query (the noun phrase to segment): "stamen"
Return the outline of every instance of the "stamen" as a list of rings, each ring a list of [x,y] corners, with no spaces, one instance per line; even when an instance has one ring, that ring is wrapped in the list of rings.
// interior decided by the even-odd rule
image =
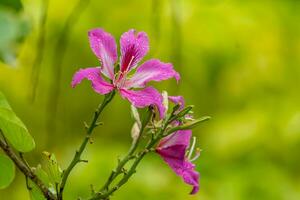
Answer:
[[[189,161],[193,153],[195,146],[196,142],[196,138],[194,135],[191,147],[189,150],[190,151],[188,155],[188,156]]]
[[[116,73],[115,73],[113,81],[113,83],[116,87],[117,84],[117,81],[119,77],[120,71]]]
[[[124,72],[123,77],[120,82],[120,88],[124,86],[126,79],[127,74],[125,73]]]
[[[136,56],[132,56],[130,61],[127,66],[126,73],[129,69],[129,67],[133,61],[133,60],[135,57]]]
[[[135,57],[133,56],[132,56],[130,61],[127,66],[127,69],[124,71],[118,71],[120,72],[116,73],[115,79],[114,77],[114,83],[115,85],[118,89],[124,86],[126,79],[127,73],[129,69],[128,68],[131,64],[133,61]]]
[[[195,155],[191,160],[190,158],[190,162],[192,162],[198,159],[200,155],[201,151],[201,149],[197,148],[195,154]]]
[[[189,114],[185,115],[185,120],[194,120],[193,116],[194,115]]]

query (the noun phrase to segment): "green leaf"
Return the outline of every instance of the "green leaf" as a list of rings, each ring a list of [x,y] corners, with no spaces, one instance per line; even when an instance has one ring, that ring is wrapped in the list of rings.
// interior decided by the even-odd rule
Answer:
[[[49,179],[53,186],[56,186],[60,184],[62,176],[62,171],[60,167],[57,162],[55,155],[51,153],[47,152],[43,152],[43,153],[46,157],[46,161],[47,161],[46,165],[47,173],[49,177]]]
[[[37,176],[48,188],[53,194],[57,193],[56,189],[58,188],[61,181],[62,170],[60,168],[57,163],[56,159],[54,155],[47,152],[43,152],[46,157],[46,171],[43,170],[40,165],[34,170],[34,172]],[[36,184],[29,180],[29,185],[30,189],[29,191],[31,200],[44,200],[46,199],[43,194],[40,190],[36,185]]]
[[[50,186],[50,181],[49,177],[46,172],[42,169],[41,165],[38,165],[37,168],[34,169],[34,172],[41,181],[49,188]]]
[[[2,131],[5,137],[11,144],[14,148],[20,152],[27,152],[32,150],[35,148],[35,144],[34,140],[23,123],[15,114],[12,110],[5,98],[3,94],[0,91],[0,128]]]
[[[30,195],[30,199],[33,200],[46,200],[46,199],[43,194],[40,190],[36,185],[36,184],[29,180],[29,184],[30,190],[29,189]],[[38,165],[36,169],[34,169],[34,172],[37,176],[46,186],[50,187],[50,183],[49,178],[47,174],[41,167],[41,165]]]
[[[8,187],[13,180],[15,175],[15,168],[14,164],[11,160],[11,159],[4,155],[1,155],[0,153],[0,189],[4,189],[4,188]]]
[[[46,199],[43,194],[37,186],[32,182],[30,183],[34,186],[30,186],[32,187],[30,191],[30,199],[33,200],[46,200]]]

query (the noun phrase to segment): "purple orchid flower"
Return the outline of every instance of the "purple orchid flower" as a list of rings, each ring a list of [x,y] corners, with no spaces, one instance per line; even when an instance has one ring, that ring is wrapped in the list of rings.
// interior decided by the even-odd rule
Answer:
[[[195,157],[191,159],[192,154],[195,146],[195,137],[192,145],[188,156],[187,152],[189,145],[190,147],[190,142],[192,134],[192,130],[179,130],[172,134],[167,136],[161,140],[156,148],[156,151],[163,159],[172,169],[177,175],[182,177],[185,183],[194,186],[190,194],[194,194],[198,192],[199,188],[199,173],[195,169],[195,165],[191,162],[198,158],[200,154],[198,150],[196,153]],[[185,104],[183,96],[169,96],[168,99],[174,103],[180,105],[179,111],[183,109]],[[180,122],[176,121],[173,125],[180,125]]]
[[[144,62],[141,66],[137,67],[138,64],[148,52],[149,48],[149,43],[147,35],[145,32],[137,32],[132,29],[122,35],[120,41],[120,46],[121,54],[119,64],[120,62],[120,70],[115,73],[115,69],[114,67],[118,59],[116,42],[112,35],[99,28],[96,29],[90,30],[88,34],[91,48],[93,52],[97,57],[101,63],[101,67],[97,67],[82,69],[75,73],[72,82],[72,87],[74,87],[78,84],[85,78],[91,81],[94,91],[101,94],[105,94],[109,93],[113,90],[118,90],[123,98],[128,100],[136,107],[142,108],[151,105],[156,105],[160,113],[160,117],[164,118],[164,108],[162,104],[163,99],[160,93],[152,87],[146,87],[146,84],[151,81],[162,81],[173,77],[179,82],[180,76],[173,68],[172,63],[164,63],[156,59],[152,59]],[[136,68],[137,68],[134,74],[130,76],[130,72]],[[102,76],[103,75],[112,81],[107,82]],[[144,88],[140,90],[133,90],[133,88]]]
[[[194,159],[190,159],[190,153],[187,157],[187,150],[190,144],[191,134],[192,136],[192,130],[180,130],[166,137],[161,140],[156,148],[156,151],[178,176],[181,176],[185,183],[194,186],[190,194],[196,194],[199,189],[199,173],[195,169],[195,165],[191,162],[198,158],[197,154]]]

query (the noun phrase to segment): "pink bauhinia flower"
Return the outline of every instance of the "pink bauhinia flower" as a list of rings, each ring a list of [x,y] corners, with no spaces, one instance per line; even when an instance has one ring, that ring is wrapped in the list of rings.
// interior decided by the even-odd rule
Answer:
[[[178,176],[181,176],[185,183],[194,186],[190,194],[194,194],[198,192],[199,188],[199,173],[195,170],[195,166],[192,162],[200,155],[198,151],[194,158],[190,158],[192,154],[195,142],[194,142],[190,151],[189,155],[187,155],[187,151],[190,144],[191,134],[192,136],[192,130],[180,130],[167,136],[161,140],[156,148],[156,151]]]
[[[162,96],[157,90],[152,87],[146,87],[146,84],[150,81],[162,81],[174,77],[177,81],[180,79],[180,75],[174,70],[172,64],[168,63],[164,63],[159,60],[155,59],[148,60],[138,67],[137,66],[149,50],[149,43],[147,35],[145,32],[137,32],[132,29],[122,35],[120,41],[120,49],[121,53],[119,70],[114,69],[118,59],[116,42],[112,35],[99,28],[90,30],[88,34],[91,48],[93,52],[97,57],[101,63],[101,67],[97,67],[81,69],[75,73],[72,82],[72,87],[74,87],[81,82],[85,78],[91,81],[94,91],[100,94],[105,94],[109,93],[113,90],[118,90],[123,98],[127,99],[129,101],[136,107],[145,107],[151,105],[156,105],[160,113],[161,119],[164,115],[164,108],[162,104]],[[101,76],[103,75],[111,81],[109,83]],[[129,75],[135,68],[137,69],[133,75]],[[132,90],[136,88],[144,88],[140,90]]]
[[[182,177],[185,183],[193,186],[191,194],[197,193],[199,189],[199,173],[195,169],[195,165],[191,162],[197,159],[201,152],[198,149],[194,158],[191,158],[194,150],[195,144],[195,137],[188,154],[188,149],[190,145],[190,142],[192,134],[192,130],[180,130],[171,134],[160,140],[159,144],[156,148],[156,151],[163,159],[172,169],[177,175]],[[172,102],[176,104],[180,105],[179,110],[180,112],[184,108],[185,104],[183,96],[169,96],[168,99]],[[180,121],[175,121],[173,125],[176,126],[180,125]],[[190,117],[188,113],[186,117]]]

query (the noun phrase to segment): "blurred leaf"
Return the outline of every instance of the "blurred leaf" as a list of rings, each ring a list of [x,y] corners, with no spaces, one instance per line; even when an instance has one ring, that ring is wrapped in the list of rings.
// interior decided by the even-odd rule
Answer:
[[[47,164],[46,165],[47,169],[47,173],[49,177],[50,182],[54,185],[52,186],[56,186],[61,182],[62,172],[62,171],[60,167],[57,162],[55,155],[51,153],[47,152],[43,152],[46,157]]]
[[[0,108],[5,108],[11,110],[12,110],[12,109],[6,100],[3,94],[0,92]]]
[[[0,7],[0,60],[10,65],[14,66],[16,65],[16,61],[15,61],[19,48],[19,46],[29,31],[29,25],[28,21],[23,18],[22,16],[17,13],[12,12],[8,9],[4,9]]]
[[[5,137],[12,145],[15,149],[21,152],[27,152],[32,150],[35,148],[35,144],[34,140],[23,123],[15,114],[9,105],[4,96],[0,91],[0,128],[2,131]]]
[[[8,187],[13,180],[15,176],[15,167],[13,162],[7,156],[3,155],[0,154],[0,189],[2,189]]]
[[[0,6],[3,6],[11,8],[15,10],[15,11],[19,11],[23,8],[22,4],[20,0],[1,0],[0,2]]]

